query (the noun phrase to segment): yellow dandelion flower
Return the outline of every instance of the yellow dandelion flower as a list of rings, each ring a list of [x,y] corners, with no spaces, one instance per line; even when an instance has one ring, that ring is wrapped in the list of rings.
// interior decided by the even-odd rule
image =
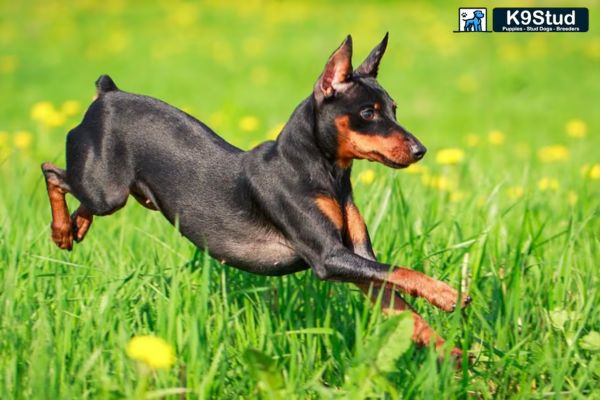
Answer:
[[[56,111],[52,103],[48,101],[42,101],[34,104],[31,109],[30,114],[31,118],[36,121],[41,122],[46,119],[49,114],[50,114]]]
[[[527,51],[528,55],[538,57],[542,57],[546,55],[548,47],[547,42],[543,37],[539,36],[535,36],[530,39],[527,44]]]
[[[489,132],[488,136],[488,140],[490,144],[495,145],[501,145],[505,142],[505,137],[504,133],[498,130],[493,130]]]
[[[423,184],[437,190],[442,191],[448,191],[453,189],[457,186],[455,182],[451,180],[447,177],[442,175],[439,176],[435,175],[423,174],[421,178]]]
[[[257,117],[253,116],[244,116],[239,122],[239,127],[242,131],[249,132],[256,131],[259,125],[259,121]]]
[[[456,83],[459,90],[464,93],[471,93],[476,91],[479,87],[479,83],[477,79],[472,75],[464,74],[458,78]]]
[[[480,138],[478,135],[474,134],[467,134],[464,139],[467,146],[470,147],[474,147],[480,144]]]
[[[546,191],[551,190],[556,191],[558,190],[560,185],[557,179],[544,177],[545,178],[541,178],[538,182],[538,187],[540,191]]]
[[[568,160],[570,156],[570,153],[568,148],[562,145],[552,145],[543,147],[538,150],[538,158],[543,162],[547,163]]]
[[[109,50],[113,53],[119,53],[126,49],[129,45],[130,40],[128,32],[123,30],[117,30],[111,32],[106,38],[106,43]]]
[[[68,100],[63,103],[61,107],[61,111],[64,115],[68,117],[73,116],[79,113],[81,109],[81,106],[79,102],[75,100]]]
[[[194,4],[178,4],[171,8],[170,13],[168,17],[168,22],[173,25],[185,28],[190,27],[196,23],[198,16],[198,7]]]
[[[570,205],[573,206],[577,203],[578,199],[578,195],[573,191],[569,191],[567,195],[567,200]]]
[[[0,148],[3,148],[8,146],[8,143],[9,135],[7,131],[0,131]]]
[[[507,193],[509,198],[512,200],[516,200],[522,197],[524,193],[524,188],[521,186],[512,186],[507,189]]]
[[[43,101],[34,104],[30,112],[31,118],[49,127],[58,127],[63,125],[66,121],[65,115],[61,112],[55,109],[52,103],[47,101]]]
[[[24,150],[30,147],[32,142],[32,135],[30,132],[23,130],[15,132],[13,139],[13,142],[15,147],[20,150]]]
[[[592,179],[596,180],[600,179],[600,164],[595,164],[590,168],[589,173],[589,177]]]
[[[450,201],[455,203],[458,202],[462,201],[466,196],[466,193],[461,191],[452,191],[450,194]]]
[[[175,361],[175,355],[173,347],[160,337],[147,335],[145,336],[137,336],[132,338],[127,345],[126,350],[127,355],[133,359],[141,362],[153,369],[165,369],[171,367]]]
[[[585,48],[585,53],[591,58],[596,58],[596,59],[600,58],[600,38],[594,38],[590,40],[589,40]]]
[[[19,63],[17,57],[13,55],[6,55],[0,57],[0,73],[9,74],[15,71]]]
[[[522,60],[522,53],[521,49],[518,45],[510,43],[505,43],[499,47],[499,54],[502,59],[510,63],[516,63]]]
[[[436,163],[443,165],[454,165],[459,163],[463,161],[465,154],[463,150],[458,148],[446,148],[448,149],[443,149],[437,152],[436,157]]]
[[[366,185],[371,185],[374,181],[376,176],[375,172],[372,169],[368,169],[363,171],[358,175],[358,181]]]
[[[283,129],[285,125],[285,123],[277,123],[272,129],[268,131],[266,135],[267,139],[272,140],[276,139],[279,134]]]
[[[47,116],[43,122],[42,120],[43,123],[49,127],[53,127],[53,128],[62,126],[66,122],[66,118],[64,114],[60,112],[56,111],[54,111]]]
[[[566,123],[565,128],[567,135],[574,138],[584,138],[587,134],[587,124],[583,120],[579,119],[572,119]]]
[[[418,175],[419,174],[423,174],[428,172],[428,167],[421,164],[412,164],[403,170],[410,174]]]

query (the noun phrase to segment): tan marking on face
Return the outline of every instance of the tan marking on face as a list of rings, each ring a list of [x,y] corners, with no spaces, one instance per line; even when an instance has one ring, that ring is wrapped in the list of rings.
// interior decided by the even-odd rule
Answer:
[[[340,231],[343,227],[343,215],[342,210],[339,203],[334,199],[328,196],[322,195],[318,195],[315,200],[318,207],[321,211],[334,225]]]
[[[366,159],[372,161],[376,161],[383,162],[386,158],[395,163],[408,165],[413,161],[411,152],[409,146],[402,133],[398,131],[385,136],[364,134],[351,129],[348,115],[336,117],[335,122],[338,133],[338,148],[337,161],[338,165],[344,168],[348,167],[351,163],[353,159]]]
[[[348,233],[350,239],[353,245],[363,244],[366,240],[367,235],[366,228],[364,221],[359,211],[354,204],[349,203],[346,207],[346,217]]]

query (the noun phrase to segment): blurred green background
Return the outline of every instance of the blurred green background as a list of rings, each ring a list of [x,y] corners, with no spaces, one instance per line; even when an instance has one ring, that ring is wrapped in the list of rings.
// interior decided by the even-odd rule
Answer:
[[[600,142],[599,137],[600,66],[599,3],[574,1],[567,5],[590,7],[590,33],[456,33],[458,7],[472,4],[450,1],[413,2],[255,1],[194,2],[186,1],[0,1],[0,392],[6,398],[131,398],[145,392],[144,381],[155,398],[189,390],[191,398],[314,398],[593,397],[600,386],[600,318],[594,310],[598,302]],[[365,162],[354,163],[355,197],[369,225],[381,261],[407,265],[467,289],[476,298],[466,315],[444,315],[416,300],[415,307],[454,344],[474,353],[475,364],[458,372],[446,363],[438,363],[435,350],[404,352],[395,372],[384,375],[367,349],[383,352],[384,319],[347,285],[316,281],[311,272],[283,278],[254,277],[204,258],[159,215],[131,205],[109,218],[97,218],[87,239],[70,254],[55,249],[49,237],[49,209],[39,165],[45,160],[64,166],[64,135],[80,121],[95,92],[94,82],[100,74],[108,73],[122,90],[151,95],[189,112],[243,150],[275,136],[296,105],[309,95],[328,57],[349,32],[354,37],[354,66],[358,65],[389,30],[390,40],[378,79],[398,104],[398,120],[430,149],[424,161],[402,172]],[[174,347],[177,359],[173,369],[145,375],[124,353],[130,337],[146,333],[163,337]],[[565,6],[547,1],[479,1],[491,13],[493,6]]]
[[[0,25],[2,103],[0,107],[1,129],[10,132],[24,128],[37,134],[37,125],[29,119],[32,105],[45,100],[58,104],[75,98],[85,108],[94,92],[93,81],[102,73],[109,73],[123,90],[152,95],[191,112],[238,145],[247,147],[288,117],[294,107],[308,95],[327,58],[348,32],[354,36],[356,66],[388,30],[391,42],[381,67],[380,80],[399,104],[399,120],[431,146],[456,145],[467,133],[485,133],[496,128],[507,133],[511,142],[520,138],[535,146],[562,135],[566,121],[576,117],[596,127],[598,114],[590,105],[597,99],[600,83],[594,71],[600,57],[600,39],[594,29],[597,15],[591,8],[591,32],[579,34],[455,34],[459,2],[385,2],[366,5],[361,2],[191,2],[169,1],[126,2],[112,0],[63,2],[47,1],[2,2]],[[238,122],[245,116],[257,117],[256,129],[242,130]],[[58,140],[78,119],[80,113],[51,135]],[[505,2],[519,6],[544,5],[544,2]]]

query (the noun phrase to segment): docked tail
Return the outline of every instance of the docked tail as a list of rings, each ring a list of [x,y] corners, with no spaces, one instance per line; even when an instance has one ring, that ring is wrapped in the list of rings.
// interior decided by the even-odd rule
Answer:
[[[118,90],[118,88],[112,79],[107,75],[101,75],[96,81],[95,83],[97,91],[97,95],[95,96],[99,96],[105,93]]]

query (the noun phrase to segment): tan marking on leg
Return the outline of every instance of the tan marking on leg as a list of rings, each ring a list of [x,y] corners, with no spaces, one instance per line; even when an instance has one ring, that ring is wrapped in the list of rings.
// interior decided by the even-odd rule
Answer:
[[[437,280],[417,271],[399,267],[393,270],[387,278],[387,282],[404,292],[412,296],[417,296],[423,298],[433,305],[445,311],[452,312],[458,302],[462,306],[466,306],[471,300],[469,296],[463,293],[462,300],[459,302],[457,291],[445,283]]]
[[[346,222],[349,237],[353,245],[363,244],[366,240],[367,234],[365,223],[359,211],[354,204],[348,203],[346,206]]]
[[[74,239],[78,242],[82,241],[87,233],[92,223],[93,219],[93,215],[81,204],[78,209],[72,214],[71,219],[72,228]]]
[[[343,215],[342,210],[338,201],[331,197],[323,195],[318,195],[315,200],[316,203],[321,212],[331,221],[338,230],[342,230],[343,226]]]
[[[380,295],[380,291],[383,290],[381,297],[381,304],[382,310],[385,314],[390,315],[397,314],[404,311],[411,311],[414,325],[412,339],[417,345],[428,346],[434,339],[436,348],[440,347],[444,342],[443,338],[436,334],[436,333],[419,314],[415,312],[412,308],[394,289],[375,284],[371,288],[369,284],[356,284],[366,296],[370,296],[371,301],[375,303]]]
[[[72,250],[73,238],[71,226],[71,222],[65,198],[65,191],[56,183],[51,178],[46,180],[48,196],[50,201],[52,216],[52,221],[51,225],[52,233],[52,239],[59,248],[68,250]]]

